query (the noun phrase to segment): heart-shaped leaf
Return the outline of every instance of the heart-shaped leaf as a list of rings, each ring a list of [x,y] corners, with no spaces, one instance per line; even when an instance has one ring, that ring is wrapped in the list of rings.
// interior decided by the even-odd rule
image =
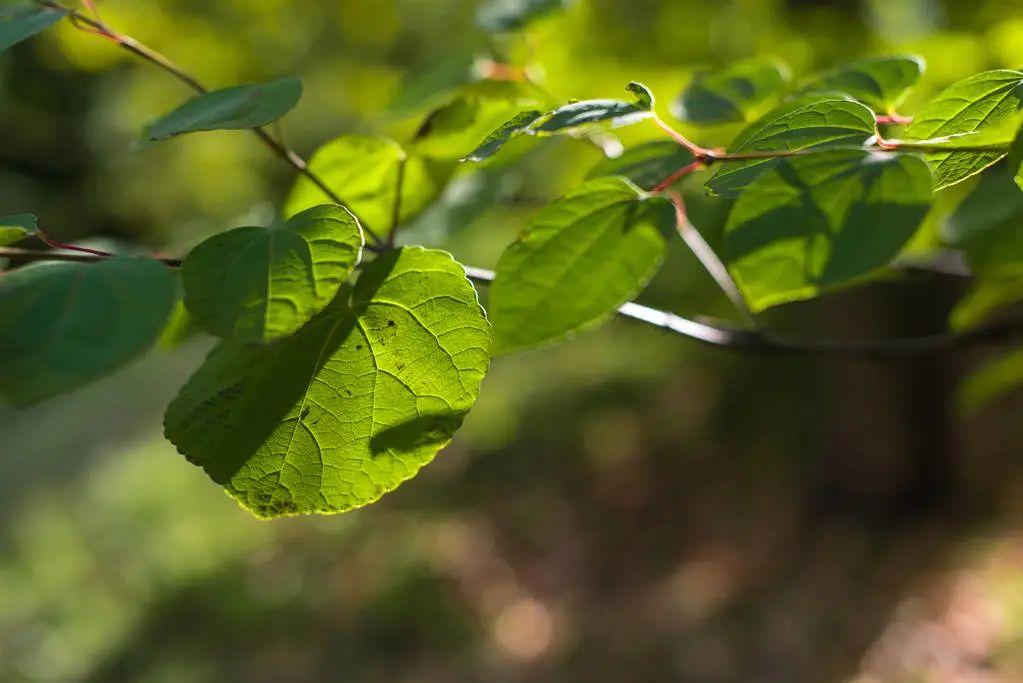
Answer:
[[[652,188],[675,172],[694,161],[692,153],[673,141],[668,140],[645,143],[629,149],[617,158],[609,158],[602,161],[589,172],[587,178],[614,176],[625,177],[641,188],[648,190]]]
[[[181,272],[186,305],[195,322],[214,335],[241,342],[265,344],[293,334],[323,309],[333,299],[360,259],[364,239],[357,222],[343,207],[325,205],[306,210],[294,216],[278,229],[242,227],[215,235],[196,247],[184,261]]]
[[[413,476],[447,444],[474,403],[489,363],[490,327],[461,266],[443,252],[406,247],[383,255],[365,267],[355,287],[342,293],[321,315],[292,337],[270,347],[249,347],[227,341],[218,346],[168,409],[165,422],[166,435],[189,460],[202,467],[245,507],[262,517],[304,513],[338,513],[369,504]]]
[[[673,104],[672,113],[681,120],[696,124],[708,125],[747,121],[775,102],[788,83],[791,76],[787,67],[774,60],[761,58],[738,63],[724,70],[697,73],[687,87]]]
[[[914,56],[892,56],[865,59],[841,65],[818,75],[801,88],[804,93],[821,92],[836,92],[848,95],[883,114],[892,114],[903,101],[910,90],[919,80],[924,71],[925,63],[922,58]]]

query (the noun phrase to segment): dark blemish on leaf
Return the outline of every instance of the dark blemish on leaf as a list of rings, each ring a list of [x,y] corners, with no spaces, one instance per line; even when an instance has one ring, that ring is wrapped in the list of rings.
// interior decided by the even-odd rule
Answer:
[[[300,417],[301,420],[303,420],[309,415],[311,408],[307,406],[302,410]]]
[[[396,325],[395,321],[391,320],[388,320],[388,327],[393,327]]]

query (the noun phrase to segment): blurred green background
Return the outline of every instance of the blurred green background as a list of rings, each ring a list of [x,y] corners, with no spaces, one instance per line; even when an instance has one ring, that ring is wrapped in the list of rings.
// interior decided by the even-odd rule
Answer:
[[[0,681],[194,682],[235,681],[645,681],[839,683],[1011,683],[1023,680],[1023,469],[1019,461],[1023,400],[1013,395],[966,415],[958,407],[961,382],[986,354],[891,363],[739,354],[708,349],[651,329],[617,320],[564,346],[496,361],[477,407],[453,445],[417,478],[375,506],[340,517],[260,522],[249,516],[161,439],[161,412],[211,344],[198,336],[179,348],[159,350],[111,379],[27,411],[0,410]],[[800,75],[862,55],[909,52],[925,56],[930,68],[904,114],[943,85],[985,69],[1023,65],[1023,8],[1018,0],[579,0],[515,36],[491,37],[475,25],[475,0],[102,0],[97,4],[109,24],[158,48],[215,87],[293,74],[305,81],[305,99],[281,126],[289,143],[304,154],[342,132],[379,132],[406,138],[482,56],[541,66],[547,86],[559,99],[623,96],[626,82],[639,79],[659,93],[661,113],[696,70],[756,55],[774,55]],[[197,135],[146,148],[137,143],[142,126],[188,96],[180,85],[101,39],[63,25],[0,59],[0,215],[32,210],[56,239],[97,241],[177,254],[215,231],[272,220],[293,179],[246,133]],[[460,175],[439,208],[424,214],[404,239],[444,246],[465,262],[488,268],[537,208],[581,179],[599,157],[592,145],[564,139],[546,143],[515,163]],[[868,337],[939,330],[965,285],[951,277],[913,275],[773,312],[772,325],[806,334]],[[728,316],[727,304],[679,243],[644,301],[692,316]],[[694,220],[712,240],[726,208],[700,198],[698,177],[688,191]],[[940,202],[918,248],[932,243],[960,190]],[[727,143],[736,129],[685,130],[707,145]],[[654,126],[624,130],[626,144],[659,137]]]

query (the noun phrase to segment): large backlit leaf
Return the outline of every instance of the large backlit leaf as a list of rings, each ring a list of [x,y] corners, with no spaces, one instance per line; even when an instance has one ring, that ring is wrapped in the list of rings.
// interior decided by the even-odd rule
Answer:
[[[864,105],[842,96],[805,96],[783,104],[741,132],[729,148],[732,153],[749,153],[775,151],[794,151],[817,147],[849,145],[860,145],[874,136],[876,129],[875,118],[872,111]],[[717,172],[707,183],[708,189],[721,196],[734,198],[761,174],[779,163],[778,158],[722,162]]]
[[[282,117],[296,106],[302,94],[302,84],[298,79],[288,77],[263,84],[238,86],[199,95],[150,125],[145,132],[145,138],[151,141],[162,140],[190,132],[257,128],[268,124]]]
[[[118,258],[96,263],[48,263],[28,266],[0,276],[0,392],[17,404],[29,404],[79,387],[111,373],[135,358],[155,343],[164,327],[176,299],[176,284],[168,269],[158,261],[142,258]]]
[[[426,120],[418,132],[412,148],[415,152],[432,158],[457,160],[472,152],[486,136],[521,114],[538,110],[544,106],[534,93],[517,83],[485,81],[464,87],[450,102],[433,112]]]
[[[694,159],[693,154],[673,140],[650,142],[628,149],[619,157],[602,161],[591,170],[587,177],[592,178],[611,176],[623,176],[645,190],[649,190],[678,170],[691,163]]]
[[[858,150],[837,150],[786,159],[751,185],[736,203],[726,227],[725,252],[729,269],[753,310],[761,310],[776,304],[814,297],[825,290],[866,275],[888,264],[911,238],[928,211],[932,195],[932,180],[926,164],[920,157]]]
[[[16,6],[6,6],[0,7],[0,53],[19,43],[40,33],[67,15],[67,11],[46,7],[41,7],[30,4],[21,4]]]
[[[756,59],[738,63],[722,71],[698,73],[673,104],[672,111],[677,118],[695,124],[717,124],[748,121],[776,100],[789,81],[790,73],[787,67],[772,59]]]
[[[363,244],[362,233],[355,219],[340,206],[324,205],[298,213],[278,229],[242,227],[215,235],[196,247],[185,260],[181,272],[186,305],[194,320],[213,335],[242,342],[267,343],[292,334],[318,313],[332,300],[359,260]]]
[[[924,140],[997,128],[1016,117],[1023,103],[1023,71],[996,70],[981,73],[954,84],[940,94],[918,113],[906,132],[907,139]],[[947,187],[978,173],[1005,156],[1005,152],[970,152],[956,151],[930,155],[929,160],[934,172],[936,189]]]
[[[35,216],[30,214],[17,214],[9,216],[0,217],[0,246],[6,246],[27,238],[37,229],[37,220]]]
[[[520,236],[502,255],[490,294],[490,310],[495,328],[495,350],[505,353],[561,339],[572,332],[599,324],[646,285],[660,264],[665,250],[663,231],[669,228],[674,218],[670,205],[664,199],[647,197],[633,185],[621,178],[602,178],[586,182],[571,193],[544,208]]]
[[[384,137],[344,136],[327,143],[316,152],[310,162],[310,168],[335,192],[339,195],[365,224],[379,231],[388,230],[393,219],[399,173],[403,174],[399,221],[403,223],[423,211],[440,195],[456,167],[452,162],[431,159],[409,153],[394,141]],[[297,181],[286,204],[285,212],[288,216],[331,200],[312,182],[302,175]]]
[[[1023,195],[1015,185],[1011,170],[1004,163],[982,175],[977,186],[957,208],[946,224],[943,235],[947,243],[964,251],[974,272],[981,277],[998,277],[1008,274],[1023,273]]]
[[[474,402],[489,364],[490,327],[462,268],[445,253],[416,247],[386,253],[365,267],[354,289],[348,287],[323,313],[294,336],[268,347],[248,347],[228,341],[217,347],[171,405],[165,419],[166,434],[179,450],[255,514],[266,517],[289,514],[342,512],[371,503],[416,474],[447,444]]]
[[[870,58],[841,65],[818,75],[801,89],[805,92],[824,92],[833,91],[849,95],[880,113],[891,114],[902,103],[909,91],[918,81],[924,70],[925,62],[914,55]]]
[[[483,28],[493,32],[508,32],[522,29],[532,21],[542,16],[567,5],[570,0],[487,0],[480,8],[477,14],[477,23]]]

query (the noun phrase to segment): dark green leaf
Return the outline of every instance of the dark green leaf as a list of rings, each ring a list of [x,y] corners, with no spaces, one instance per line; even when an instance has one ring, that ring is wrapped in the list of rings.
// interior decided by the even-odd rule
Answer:
[[[1023,350],[1015,350],[986,364],[969,376],[965,381],[959,391],[959,409],[968,416],[974,414],[993,402],[998,400],[1019,389],[1023,384]]]
[[[954,84],[929,103],[916,117],[905,133],[909,139],[924,140],[998,128],[1016,117],[1023,103],[1023,72],[1008,70],[995,70],[976,75]],[[1004,152],[945,152],[928,156],[935,176],[936,189],[947,187],[978,173],[1005,156]]]
[[[780,106],[741,132],[728,150],[733,153],[801,150],[811,148],[863,144],[876,134],[874,113],[865,106],[840,95],[801,97]],[[708,189],[721,196],[734,198],[761,174],[778,164],[777,158],[771,159],[724,162],[707,184]]]
[[[931,177],[925,162],[916,156],[853,150],[837,150],[786,159],[755,181],[737,201],[726,227],[725,252],[729,269],[753,310],[762,310],[774,305],[814,297],[826,290],[872,273],[890,262],[908,242],[928,212],[932,196]]]
[[[567,5],[570,0],[487,0],[480,8],[477,14],[477,22],[483,28],[492,32],[507,32],[520,30],[533,20]]]
[[[227,341],[218,346],[169,407],[165,421],[166,435],[189,460],[202,467],[246,508],[263,517],[305,513],[337,513],[370,504],[415,475],[448,443],[475,401],[489,362],[490,327],[462,268],[444,252],[407,248],[386,253],[365,267],[354,289],[347,288],[323,313],[294,336],[268,347],[248,347]]]
[[[379,230],[386,230],[392,223],[400,167],[404,164],[399,222],[404,223],[428,207],[442,192],[453,172],[455,164],[442,160],[434,160],[406,152],[398,143],[383,137],[342,136],[320,148],[311,159],[310,169],[341,197],[365,224]],[[315,184],[303,176],[298,179],[285,206],[287,216],[331,200]]]
[[[718,124],[747,121],[754,118],[779,97],[790,79],[790,72],[784,65],[772,59],[755,59],[736,64],[721,71],[697,73],[673,105],[672,112],[679,119],[696,124]]]
[[[522,114],[534,113],[538,115],[537,109],[543,106],[534,93],[515,83],[484,81],[464,88],[447,104],[433,112],[418,131],[412,147],[417,153],[431,158],[456,160],[466,157],[479,143],[482,139]]]
[[[30,214],[17,214],[0,218],[0,246],[6,246],[27,238],[37,229],[37,220],[35,216]]]
[[[660,198],[649,198],[622,178],[603,178],[585,182],[571,193],[544,208],[526,230],[502,255],[490,294],[490,311],[495,327],[495,348],[505,353],[561,339],[575,331],[592,327],[607,319],[621,305],[640,292],[658,268],[666,248],[662,232],[675,220],[670,204]]]
[[[529,127],[529,132],[539,135],[548,135],[573,131],[581,127],[598,123],[607,122],[614,126],[626,125],[652,117],[652,111],[654,102],[652,93],[644,85],[633,82],[626,87],[638,97],[635,102],[611,99],[586,100],[565,105],[549,113]]]
[[[1004,164],[1000,164],[981,177],[977,186],[957,208],[946,224],[943,236],[947,243],[964,251],[974,272],[983,277],[993,277],[1015,272],[1023,273],[1023,194],[1016,187],[1010,169]]]
[[[176,298],[176,284],[168,269],[156,260],[141,258],[116,258],[97,263],[48,263],[28,266],[0,276],[0,358],[0,392],[17,404],[30,404],[84,385],[111,373],[140,355],[155,343],[166,323]]]
[[[650,142],[628,149],[619,157],[602,161],[589,172],[587,179],[611,176],[619,176],[627,178],[641,188],[649,190],[676,171],[689,164],[694,160],[693,153],[671,140]]]
[[[892,114],[903,101],[911,88],[917,83],[925,68],[924,59],[914,56],[893,56],[866,59],[842,65],[820,74],[802,88],[802,92],[837,92],[849,95],[882,114]]]
[[[150,141],[164,140],[179,135],[192,132],[257,128],[269,124],[285,115],[297,105],[302,93],[302,84],[298,79],[287,77],[264,84],[237,86],[200,95],[189,101],[169,114],[150,125],[145,132],[145,138]]]
[[[950,326],[957,330],[966,330],[977,326],[987,321],[999,312],[1023,301],[1023,271],[995,277],[983,277],[977,280],[968,294],[954,308],[950,316]]]
[[[235,341],[265,344],[293,334],[331,301],[359,261],[363,244],[363,236],[356,220],[342,208],[332,204],[312,208],[295,215],[280,228],[242,227],[215,235],[195,248],[184,261],[181,272],[187,308],[196,322],[212,334]]]
[[[480,162],[487,160],[499,151],[512,139],[529,131],[531,125],[543,116],[542,112],[535,110],[530,110],[518,114],[510,120],[500,126],[492,132],[468,155],[461,160],[465,161]]]
[[[1023,190],[1023,128],[1017,134],[1011,144],[1008,160],[1009,166],[1014,178],[1014,180],[1019,189]]]
[[[19,43],[40,33],[67,15],[67,11],[46,7],[41,7],[30,5],[13,7],[0,7],[0,53]]]

